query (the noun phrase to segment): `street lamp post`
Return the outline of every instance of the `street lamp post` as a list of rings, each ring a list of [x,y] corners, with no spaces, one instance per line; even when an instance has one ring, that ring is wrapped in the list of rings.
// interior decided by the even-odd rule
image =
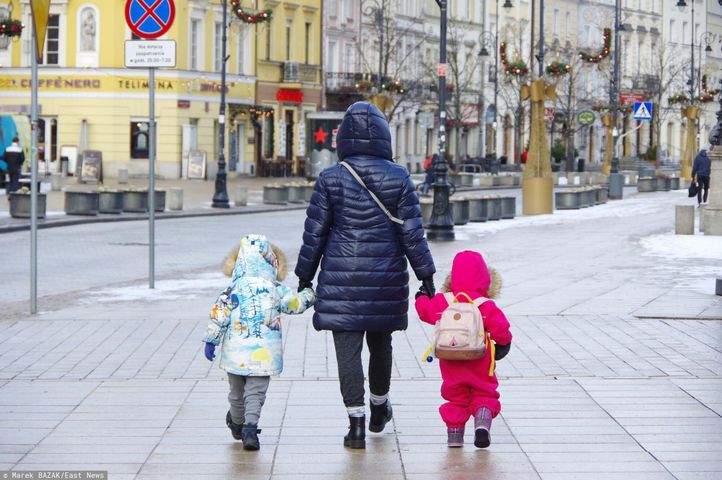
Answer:
[[[451,206],[449,201],[450,193],[450,187],[447,180],[446,144],[446,48],[447,26],[447,0],[435,0],[440,8],[440,58],[438,67],[439,87],[439,158],[435,167],[436,179],[433,186],[434,196],[432,211],[427,234],[428,239],[432,241],[451,241],[455,240],[453,219],[451,213]]]
[[[228,0],[223,0],[222,32],[221,96],[219,114],[219,143],[218,170],[215,181],[215,192],[212,201],[212,207],[217,208],[230,208],[227,190],[227,177],[225,157],[225,148],[226,92],[227,32],[227,6]]]
[[[612,147],[613,153],[609,178],[608,195],[609,199],[619,199],[623,198],[623,191],[624,177],[619,172],[618,140],[619,140],[618,118],[620,102],[620,89],[621,85],[620,64],[620,41],[621,19],[621,0],[616,0],[615,5],[614,36],[614,61],[613,72],[610,82],[610,101],[612,112],[612,130],[613,142]]]
[[[481,78],[480,79],[479,110],[479,156],[481,159],[485,158],[487,149],[486,142],[486,132],[485,127],[486,123],[485,106],[485,66],[486,59],[489,55],[489,49],[496,51],[496,44],[492,33],[485,31],[486,23],[484,18],[483,25],[483,30],[479,37],[480,50],[478,54],[480,65]],[[496,79],[495,81],[495,93],[496,91]]]

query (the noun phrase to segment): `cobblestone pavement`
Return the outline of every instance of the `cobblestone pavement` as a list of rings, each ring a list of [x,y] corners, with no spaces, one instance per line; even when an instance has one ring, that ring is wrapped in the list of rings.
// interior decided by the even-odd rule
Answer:
[[[224,427],[227,387],[223,372],[203,359],[200,340],[210,303],[225,281],[216,266],[228,247],[205,233],[225,225],[210,219],[177,220],[167,234],[189,250],[179,254],[178,263],[165,266],[155,292],[148,291],[141,280],[146,257],[139,251],[107,266],[127,273],[119,283],[104,283],[101,275],[86,275],[92,264],[78,264],[76,287],[63,286],[61,261],[48,274],[64,293],[41,297],[42,314],[33,318],[17,312],[0,321],[0,469],[108,469],[112,479],[201,478],[295,479],[368,478],[401,479],[649,479],[710,480],[722,478],[722,321],[722,301],[713,294],[712,279],[722,276],[719,241],[698,235],[686,239],[695,250],[666,254],[660,245],[675,245],[673,204],[687,201],[679,194],[640,196],[586,210],[457,228],[457,242],[432,246],[442,279],[455,252],[465,248],[480,249],[505,278],[500,304],[510,318],[515,339],[510,355],[498,364],[503,408],[492,429],[493,445],[486,451],[474,449],[470,427],[464,449],[449,450],[437,409],[440,403],[438,364],[421,362],[431,332],[411,315],[408,331],[394,333],[394,368],[391,394],[395,418],[383,434],[368,434],[366,452],[348,451],[340,443],[347,423],[338,388],[331,336],[311,328],[311,312],[285,320],[285,371],[273,380],[261,420],[261,451],[245,452]],[[266,231],[281,242],[292,261],[297,251],[300,224],[287,212],[258,219],[252,214],[229,230]],[[97,225],[54,230],[93,238],[101,256],[116,231]],[[0,236],[0,249],[4,250],[14,234]],[[50,243],[67,237],[47,237]]]

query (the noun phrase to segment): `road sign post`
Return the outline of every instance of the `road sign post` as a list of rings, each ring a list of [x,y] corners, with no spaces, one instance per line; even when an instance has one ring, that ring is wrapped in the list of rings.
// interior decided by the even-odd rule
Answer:
[[[126,23],[134,34],[146,40],[140,41],[127,41],[125,45],[125,67],[130,68],[149,68],[149,123],[148,127],[149,139],[149,173],[148,196],[149,228],[149,288],[154,289],[155,271],[155,181],[156,135],[155,102],[155,69],[159,67],[175,67],[176,51],[174,41],[148,41],[160,37],[169,31],[173,23],[175,15],[174,0],[127,0],[125,8]]]

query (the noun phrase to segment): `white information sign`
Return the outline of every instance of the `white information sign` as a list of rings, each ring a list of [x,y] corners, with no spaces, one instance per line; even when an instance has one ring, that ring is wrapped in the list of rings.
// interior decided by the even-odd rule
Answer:
[[[125,67],[130,68],[176,67],[176,42],[172,40],[129,40],[125,42]]]

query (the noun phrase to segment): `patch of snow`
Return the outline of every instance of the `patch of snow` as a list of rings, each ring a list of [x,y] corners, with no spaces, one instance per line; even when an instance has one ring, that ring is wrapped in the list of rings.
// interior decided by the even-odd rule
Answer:
[[[677,259],[705,259],[722,260],[722,236],[710,236],[702,234],[690,235],[676,235],[672,231],[668,233],[650,236],[640,239],[639,243],[641,247],[645,249],[644,255],[654,256]]]
[[[164,301],[171,299],[179,299],[194,296],[200,292],[206,295],[208,291],[220,293],[227,285],[230,280],[221,273],[204,273],[191,277],[155,281],[155,289],[149,289],[147,283],[115,288],[107,288],[90,292],[79,301],[84,304],[94,304],[106,302]],[[211,303],[215,298],[210,298]]]

